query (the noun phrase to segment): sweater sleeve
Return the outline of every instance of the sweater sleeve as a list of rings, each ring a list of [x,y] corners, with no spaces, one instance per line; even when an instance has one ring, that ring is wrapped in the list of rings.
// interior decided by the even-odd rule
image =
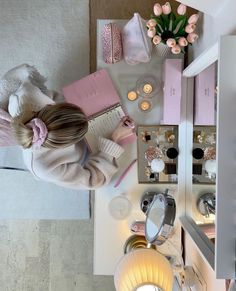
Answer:
[[[37,159],[37,163],[34,162],[34,166],[33,173],[39,178],[56,184],[62,186],[74,189],[95,189],[100,187],[109,183],[113,175],[117,172],[118,168],[115,159],[119,157],[124,151],[122,147],[110,140],[103,138],[99,138],[98,144],[100,150],[97,154],[89,156],[85,164],[83,165],[78,161],[73,162],[69,162],[65,154],[64,159],[61,155],[59,159],[54,156],[55,150],[51,152],[50,161],[45,162],[46,160],[43,155],[42,157]],[[50,155],[48,153],[47,157]]]

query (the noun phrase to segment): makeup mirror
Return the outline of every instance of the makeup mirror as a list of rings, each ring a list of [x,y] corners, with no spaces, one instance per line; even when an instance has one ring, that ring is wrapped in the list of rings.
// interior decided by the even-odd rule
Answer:
[[[144,201],[147,197],[154,196],[151,203],[147,210],[146,215],[145,236],[148,242],[157,245],[161,245],[167,240],[171,233],[173,228],[176,212],[176,206],[174,198],[169,195],[168,196],[168,190],[164,193],[147,192],[144,196]]]

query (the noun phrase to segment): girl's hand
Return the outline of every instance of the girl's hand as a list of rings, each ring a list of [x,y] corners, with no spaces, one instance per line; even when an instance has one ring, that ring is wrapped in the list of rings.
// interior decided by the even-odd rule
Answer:
[[[135,124],[133,120],[129,117],[128,116],[124,116],[119,123],[112,135],[112,140],[122,146],[128,144],[133,143],[137,138],[135,130]]]

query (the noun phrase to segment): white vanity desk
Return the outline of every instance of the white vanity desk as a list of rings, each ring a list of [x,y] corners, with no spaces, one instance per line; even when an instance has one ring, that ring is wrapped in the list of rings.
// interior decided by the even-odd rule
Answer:
[[[120,170],[113,178],[109,185],[95,191],[94,222],[94,266],[93,273],[96,275],[113,275],[117,263],[124,254],[123,249],[125,242],[132,234],[130,231],[130,224],[135,220],[145,220],[145,216],[140,209],[140,200],[144,192],[154,189],[161,191],[168,188],[174,193],[177,207],[177,213],[175,222],[176,228],[176,234],[171,239],[174,244],[180,245],[180,229],[178,221],[178,213],[181,206],[179,202],[182,192],[184,192],[183,188],[185,178],[184,171],[178,170],[178,184],[138,184],[137,171],[137,164],[136,162],[118,187],[114,189],[114,185],[124,170],[137,156],[136,143],[126,147],[125,154],[120,158],[118,162]],[[162,93],[152,99],[154,107],[150,112],[141,112],[138,108],[138,101],[129,101],[126,93],[134,88],[137,80],[141,76],[147,74],[155,75],[160,82],[162,79],[162,64],[164,60],[158,56],[153,51],[153,57],[150,63],[131,66],[126,64],[124,60],[115,64],[109,65],[104,62],[102,57],[101,38],[100,38],[102,26],[106,23],[111,22],[111,20],[99,20],[97,24],[98,29],[97,34],[97,69],[107,68],[110,75],[121,98],[123,106],[129,115],[135,120],[136,124],[160,124],[162,117]],[[124,220],[116,220],[110,214],[108,205],[112,198],[123,193],[132,202],[132,209],[128,218]],[[185,142],[179,142],[179,152],[180,151],[178,167],[184,163]],[[185,136],[185,125],[180,123],[179,130],[179,141],[181,141],[181,135]],[[121,25],[125,21],[119,21]]]

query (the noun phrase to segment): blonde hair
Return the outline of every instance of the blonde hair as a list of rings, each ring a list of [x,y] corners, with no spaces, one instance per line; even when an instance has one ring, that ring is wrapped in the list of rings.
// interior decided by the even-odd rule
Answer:
[[[32,146],[33,136],[33,131],[31,127],[27,127],[27,123],[34,118],[38,118],[42,120],[45,124],[47,128],[48,132],[47,136],[42,146],[48,148],[58,148],[65,147],[69,146],[78,142],[83,138],[86,133],[88,129],[88,122],[86,117],[80,108],[75,105],[68,103],[58,103],[60,104],[47,105],[38,112],[32,112],[29,108],[25,107],[21,110],[23,112],[13,119],[12,126],[16,139],[20,145],[21,145],[25,148],[29,148]]]

